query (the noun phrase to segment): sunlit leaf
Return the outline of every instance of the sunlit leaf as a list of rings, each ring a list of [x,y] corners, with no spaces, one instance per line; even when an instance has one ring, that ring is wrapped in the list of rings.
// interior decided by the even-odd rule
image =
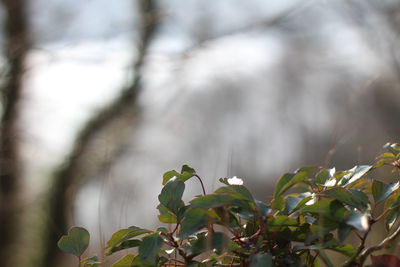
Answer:
[[[396,143],[386,143],[384,146],[384,148],[388,150],[389,152],[395,154],[393,155],[398,155],[396,154],[400,153],[400,144]]]
[[[305,204],[312,199],[312,193],[308,192],[300,194],[293,194],[286,197],[285,202],[285,208],[283,213],[287,215],[291,213]]]
[[[348,205],[361,210],[365,210],[367,206],[368,203],[364,203],[366,202],[364,201],[369,199],[363,195],[363,197],[341,187],[337,187],[328,190],[323,193],[324,195],[338,200]]]
[[[274,198],[276,198],[292,187],[296,184],[302,181],[306,181],[307,179],[307,172],[301,172],[297,173],[288,173],[283,175],[278,181],[275,187],[274,194]]]
[[[400,214],[399,209],[390,209],[385,218],[386,225],[386,229],[389,230],[391,229],[397,220]]]
[[[360,231],[364,232],[368,230],[369,226],[369,218],[367,214],[356,211],[355,211],[351,213],[351,215],[346,219],[345,223],[355,228]]]
[[[351,244],[347,244],[340,246],[335,246],[327,248],[331,250],[332,250],[347,256],[350,257],[354,255],[357,251],[356,247],[355,249]]]
[[[111,247],[108,252],[107,255],[110,255],[118,251],[119,251],[130,248],[137,247],[141,244],[141,241],[136,239],[132,239],[134,240],[126,240],[120,243],[119,245]]]
[[[164,185],[168,183],[167,182],[174,178],[175,178],[180,181],[184,182],[186,181],[195,175],[195,173],[193,173],[185,171],[185,172],[181,174],[174,170],[171,171],[165,172],[163,176],[163,180],[162,184]],[[188,169],[184,168],[186,169],[184,170],[190,170]]]
[[[375,203],[378,204],[385,200],[396,190],[399,188],[399,182],[395,183],[386,184],[380,181],[376,180],[374,180],[372,184],[372,192],[374,199]]]
[[[400,207],[400,189],[398,189],[387,198],[384,204],[384,210],[397,208]]]
[[[306,205],[301,208],[302,213],[306,213],[308,212],[317,215],[322,216],[337,222],[341,222],[346,218],[347,210],[343,205],[342,203],[337,200],[331,199],[324,199],[326,200],[321,200],[311,205]]]
[[[134,237],[148,233],[152,232],[149,230],[134,226],[130,227],[125,229],[122,229],[114,233],[111,237],[107,243],[107,247],[105,248],[109,248],[117,245],[122,242]]]
[[[195,174],[196,174],[196,171],[194,169],[187,165],[183,165],[181,171],[182,174],[186,172],[186,173]]]
[[[86,267],[96,267],[101,265],[102,263],[98,258],[97,256],[92,256],[94,257],[87,258],[82,260],[81,262],[81,266]]]
[[[316,184],[317,183],[323,185],[327,182],[326,181],[334,177],[336,170],[335,168],[330,168],[332,169],[323,169],[319,172],[317,174],[315,177]]]
[[[111,266],[112,267],[132,267],[135,259],[137,255],[129,254],[123,257]]]
[[[177,223],[177,216],[174,214],[167,208],[164,205],[160,204],[157,207],[160,213],[158,216],[159,221],[163,223],[167,223],[171,224],[173,223]]]
[[[362,177],[370,170],[371,170],[372,166],[366,165],[359,165],[361,166],[356,166],[349,170],[348,173],[343,176],[337,185],[344,186],[351,183],[352,183],[356,181]]]

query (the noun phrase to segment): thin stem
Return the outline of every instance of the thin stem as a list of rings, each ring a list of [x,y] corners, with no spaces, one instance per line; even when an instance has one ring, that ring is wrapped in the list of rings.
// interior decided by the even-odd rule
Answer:
[[[373,220],[378,221],[384,217],[391,209],[386,209],[383,213]]]
[[[193,176],[197,177],[200,182],[202,188],[203,194],[204,195],[206,195],[206,193],[204,185],[201,178],[196,174]]]
[[[348,267],[353,266],[357,258],[363,250],[365,247],[365,243],[368,235],[371,230],[372,227],[371,227],[374,221],[372,221],[369,226],[367,230],[361,238],[361,242],[357,251],[349,260],[347,260],[343,266],[344,267]],[[363,264],[359,265],[362,266],[362,265]]]
[[[184,264],[185,262],[182,261],[175,258],[173,258],[168,260],[173,261],[174,261],[178,263]]]
[[[180,224],[179,222],[178,222],[175,227],[173,231],[171,232],[172,236],[177,230]]]
[[[362,265],[368,256],[370,254],[375,251],[382,249],[388,246],[390,242],[399,236],[400,236],[400,225],[392,234],[383,240],[378,245],[372,246],[364,250],[360,255],[360,264]]]

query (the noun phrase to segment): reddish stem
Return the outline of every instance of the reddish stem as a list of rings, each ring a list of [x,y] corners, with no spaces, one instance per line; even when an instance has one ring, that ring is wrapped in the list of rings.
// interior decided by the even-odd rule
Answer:
[[[201,178],[196,174],[194,176],[198,178],[200,182],[202,188],[203,194],[204,195],[206,195],[206,193],[204,185]]]

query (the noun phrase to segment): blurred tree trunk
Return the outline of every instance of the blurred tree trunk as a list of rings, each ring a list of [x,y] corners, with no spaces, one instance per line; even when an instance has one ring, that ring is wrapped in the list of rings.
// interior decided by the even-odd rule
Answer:
[[[89,120],[77,136],[72,150],[64,162],[55,173],[53,179],[53,184],[50,190],[47,202],[48,208],[48,219],[44,228],[45,243],[42,262],[42,266],[51,267],[59,266],[62,262],[62,255],[56,244],[60,237],[67,232],[74,198],[73,194],[76,192],[76,187],[84,181],[91,177],[116,156],[124,143],[127,139],[132,138],[132,129],[139,116],[139,111],[137,100],[139,94],[142,88],[142,71],[146,56],[158,24],[159,20],[159,12],[156,4],[156,0],[139,0],[140,21],[140,34],[137,46],[138,53],[133,66],[133,80],[131,85],[122,91],[121,95]],[[106,158],[99,156],[97,150],[103,139],[111,140],[112,144],[108,144],[110,152]]]
[[[18,215],[20,208],[19,197],[20,173],[18,119],[19,115],[19,106],[23,85],[23,78],[26,56],[28,51],[29,41],[29,35],[26,11],[27,3],[23,0],[1,0],[5,12],[4,31],[5,44],[3,48],[6,61],[5,69],[3,73],[1,91],[1,106],[2,104],[0,131],[0,251],[1,267],[11,266],[10,260],[15,243],[18,224]]]

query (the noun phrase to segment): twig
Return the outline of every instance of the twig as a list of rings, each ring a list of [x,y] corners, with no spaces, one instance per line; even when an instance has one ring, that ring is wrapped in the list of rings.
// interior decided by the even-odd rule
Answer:
[[[365,247],[365,243],[368,235],[371,230],[372,223],[371,222],[367,230],[361,238],[361,242],[357,251],[353,256],[344,263],[343,267],[349,267],[354,265],[357,259],[362,252]]]
[[[361,253],[359,257],[360,259],[360,264],[362,265],[368,256],[369,255],[373,252],[384,248],[388,247],[390,242],[399,236],[400,236],[400,225],[396,230],[395,232],[394,232],[389,236],[383,240],[378,245],[372,246],[366,249]]]

